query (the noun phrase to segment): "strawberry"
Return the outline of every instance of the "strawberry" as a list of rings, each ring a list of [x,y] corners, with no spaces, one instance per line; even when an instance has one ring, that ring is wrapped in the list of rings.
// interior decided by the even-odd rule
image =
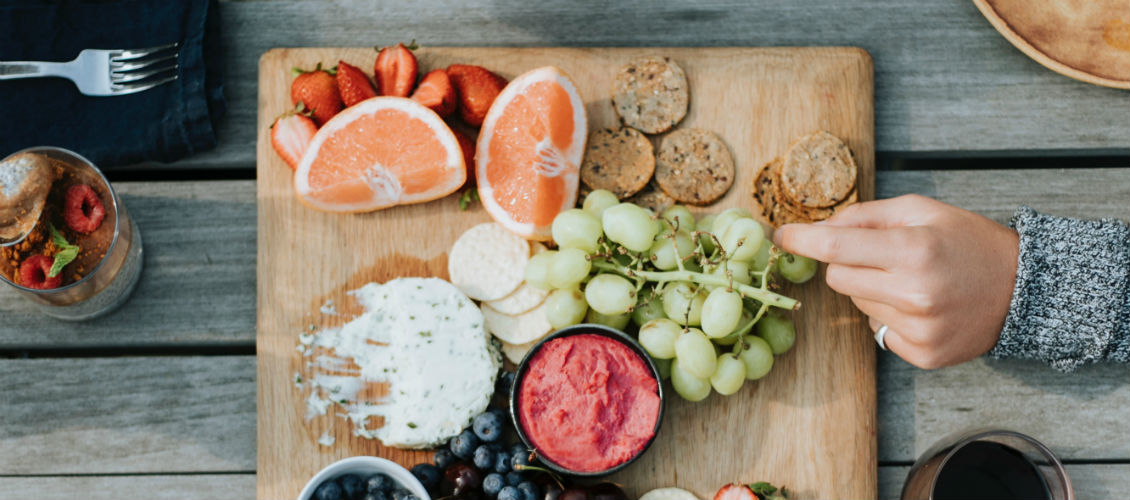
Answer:
[[[43,255],[33,255],[22,262],[19,268],[19,284],[24,287],[34,289],[49,289],[58,288],[61,284],[62,280],[62,276],[49,277],[47,276],[54,262],[54,258]]]
[[[408,97],[412,93],[418,73],[418,67],[416,58],[411,49],[399,42],[397,45],[380,49],[374,67],[374,73],[380,95],[389,96]],[[415,48],[414,41],[411,48]]]
[[[758,500],[758,498],[749,486],[735,483],[724,486],[714,495],[714,500]]]
[[[449,77],[443,69],[438,69],[430,72],[424,76],[411,98],[436,112],[440,116],[445,118],[455,110],[457,97]]]
[[[310,142],[317,131],[317,127],[311,118],[301,113],[287,113],[277,119],[271,126],[270,136],[272,145],[281,158],[295,171]]]
[[[472,186],[476,184],[475,175],[475,166],[474,159],[476,146],[474,142],[465,134],[452,126],[451,130],[455,136],[461,148],[467,173],[465,185]]]
[[[343,104],[332,69],[328,71],[322,69],[320,62],[313,71],[305,71],[295,67],[293,71],[298,75],[292,83],[291,90],[292,104],[297,105],[301,103],[312,112],[315,122],[319,127],[343,109]]]
[[[79,233],[86,234],[96,230],[101,224],[106,214],[105,207],[97,194],[89,185],[77,184],[70,187],[65,194],[63,216],[65,223],[73,230]]]
[[[339,61],[336,78],[337,86],[342,100],[345,107],[351,106],[359,102],[377,95],[375,90],[367,75],[360,69],[343,61]]]
[[[459,97],[459,108],[461,117],[465,123],[476,127],[481,125],[493,101],[507,84],[505,79],[480,66],[457,64],[453,64],[446,69]]]

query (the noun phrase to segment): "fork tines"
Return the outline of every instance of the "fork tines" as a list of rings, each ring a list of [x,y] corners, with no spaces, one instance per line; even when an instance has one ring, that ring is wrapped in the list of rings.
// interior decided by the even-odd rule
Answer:
[[[128,88],[134,91],[139,91],[176,80],[177,76],[178,43],[172,43],[143,49],[121,50],[111,51],[109,55],[111,86],[118,88]]]

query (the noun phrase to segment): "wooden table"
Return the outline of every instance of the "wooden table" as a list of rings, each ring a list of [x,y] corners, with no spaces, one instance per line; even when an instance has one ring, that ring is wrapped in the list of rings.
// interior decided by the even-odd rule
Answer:
[[[217,149],[170,165],[147,165],[116,169],[110,174],[145,237],[145,272],[133,299],[117,313],[89,323],[68,324],[40,316],[7,288],[0,289],[0,479],[0,498],[188,498],[249,499],[255,496],[255,281],[256,229],[254,167],[257,57],[275,46],[350,46],[416,39],[431,45],[581,45],[586,46],[855,45],[869,50],[876,64],[877,147],[879,151],[878,197],[918,192],[1005,221],[1020,203],[1063,216],[1130,218],[1130,167],[1130,135],[1130,93],[1081,84],[1048,71],[1012,48],[967,1],[923,2],[917,0],[700,2],[625,1],[608,8],[601,2],[465,2],[453,0],[387,2],[295,0],[222,2],[228,107]],[[879,359],[879,495],[896,498],[909,465],[929,445],[948,432],[980,426],[1000,426],[1030,433],[1051,446],[1066,461],[1080,498],[1122,497],[1130,488],[1130,379],[1126,365],[1093,366],[1065,376],[1036,363],[978,361],[926,373],[885,352]],[[902,165],[927,165],[931,170],[893,170]],[[967,169],[1000,164],[1009,169]],[[1023,169],[1027,160],[1046,168]]]

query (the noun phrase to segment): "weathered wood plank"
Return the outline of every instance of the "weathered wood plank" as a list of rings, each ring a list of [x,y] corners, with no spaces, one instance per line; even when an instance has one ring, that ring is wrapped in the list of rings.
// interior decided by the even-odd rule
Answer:
[[[144,243],[145,266],[141,280],[129,302],[113,314],[89,322],[71,323],[54,320],[40,314],[10,287],[0,287],[0,348],[165,345],[171,344],[250,345],[254,340],[255,300],[256,212],[254,181],[219,181],[215,182],[188,182],[118,183],[114,185],[139,226]]]
[[[1130,464],[1072,464],[1065,467],[1072,482],[1076,498],[1085,499],[1108,499],[1123,498],[1130,489]],[[900,497],[902,487],[910,468],[909,466],[880,466],[879,471],[879,499],[896,499]]]
[[[72,500],[76,499],[93,500],[147,499],[158,500],[191,499],[228,500],[246,500],[255,497],[256,476],[252,473],[239,474],[205,475],[86,476],[4,477],[0,477],[0,500],[34,499],[43,500]]]
[[[426,0],[404,9],[397,4],[349,0],[329,3],[305,0],[221,2],[228,111],[218,128],[220,147],[174,164],[183,167],[251,167],[254,163],[257,98],[256,62],[262,53],[274,47],[364,46],[416,39],[431,46],[860,46],[873,54],[876,71],[876,148],[883,152],[984,152],[1080,149],[1130,152],[1130,127],[1126,127],[1127,93],[1080,83],[1049,71],[1016,50],[990,26],[971,2],[937,2],[869,0],[846,4],[833,0],[799,3],[784,0],[687,2],[638,0],[610,3],[561,0],[531,3],[517,1],[465,2],[454,0]]]
[[[200,357],[103,358],[0,360],[0,423],[0,475],[206,472],[229,471],[253,472],[256,465],[255,419],[256,415],[255,357],[249,356],[212,356]]]

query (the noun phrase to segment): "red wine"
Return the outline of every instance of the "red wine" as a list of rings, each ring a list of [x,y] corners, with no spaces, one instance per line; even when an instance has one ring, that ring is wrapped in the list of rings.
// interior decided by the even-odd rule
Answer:
[[[933,499],[938,500],[992,499],[1005,500],[1049,500],[1051,496],[1048,486],[1036,465],[1014,448],[994,442],[976,441],[959,448],[949,459],[938,475],[933,490]]]

